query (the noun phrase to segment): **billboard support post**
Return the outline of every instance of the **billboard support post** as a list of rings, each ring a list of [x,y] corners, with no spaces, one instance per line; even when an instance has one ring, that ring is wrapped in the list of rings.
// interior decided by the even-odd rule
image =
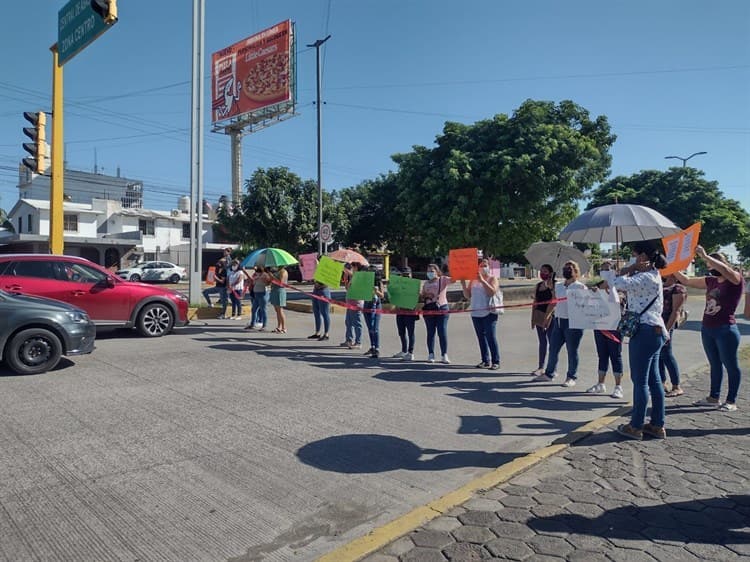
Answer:
[[[312,44],[307,45],[307,47],[314,47],[316,50],[316,96],[317,121],[317,179],[318,201],[318,228],[317,232],[318,244],[318,256],[322,255],[323,251],[323,243],[321,234],[323,219],[322,184],[322,144],[321,121],[322,114],[321,101],[321,79],[320,56],[320,48],[331,36],[330,34],[323,39],[317,40]]]
[[[232,202],[235,208],[238,208],[241,198],[242,155],[242,130],[238,127],[233,127],[228,130],[231,138],[231,169],[232,191]]]
[[[205,0],[193,0],[192,47],[191,140],[191,219],[189,299],[191,304],[199,304],[201,295],[202,272],[203,224],[202,218],[203,208],[203,111],[204,97],[203,93],[204,75],[203,57],[204,41]]]

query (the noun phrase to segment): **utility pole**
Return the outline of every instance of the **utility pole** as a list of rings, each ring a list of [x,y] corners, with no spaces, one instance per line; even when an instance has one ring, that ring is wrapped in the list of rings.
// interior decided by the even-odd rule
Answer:
[[[204,67],[203,63],[204,39],[205,0],[193,0],[192,59],[192,82],[191,103],[192,107],[191,126],[191,197],[192,213],[191,220],[189,300],[191,304],[200,303],[202,276],[202,256],[203,242],[202,238],[203,222],[202,218],[203,188],[203,114],[204,96],[203,92],[204,78]]]
[[[331,36],[330,34],[323,39],[316,40],[313,44],[306,45],[309,47],[315,47],[316,51],[317,96],[316,100],[317,114],[317,177],[318,199],[318,255],[322,255],[323,251],[321,233],[323,220],[322,189],[322,146],[321,123],[322,108],[321,107],[321,79],[320,56],[320,48]]]
[[[64,159],[63,152],[64,148],[63,115],[63,67],[59,65],[58,46],[56,42],[50,49],[53,55],[52,122],[51,168],[50,191],[50,219],[49,250],[51,254],[63,254],[64,248],[64,215],[63,211],[64,193]]]

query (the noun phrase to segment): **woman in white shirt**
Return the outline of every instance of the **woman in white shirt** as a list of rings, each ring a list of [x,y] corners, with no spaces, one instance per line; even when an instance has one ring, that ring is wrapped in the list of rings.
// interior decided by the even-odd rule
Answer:
[[[633,244],[633,255],[636,259],[635,263],[623,269],[614,282],[615,289],[627,292],[627,311],[639,314],[639,326],[636,333],[630,338],[628,347],[629,363],[633,385],[633,406],[630,423],[619,425],[616,431],[629,439],[641,440],[644,434],[660,439],[665,439],[665,403],[664,388],[660,378],[659,363],[660,352],[668,337],[662,314],[663,308],[663,286],[659,269],[666,267],[667,263],[665,256],[655,248],[656,243],[645,241]],[[645,417],[650,396],[652,406],[650,423],[645,423]]]
[[[462,280],[463,293],[466,298],[470,298],[471,317],[479,345],[481,361],[476,367],[498,370],[500,366],[500,356],[496,333],[498,313],[490,308],[490,300],[498,290],[499,282],[490,272],[489,261],[485,259],[480,259],[477,278],[473,280],[467,286],[466,281]]]
[[[551,328],[549,356],[545,371],[532,380],[536,381],[552,381],[557,375],[556,370],[560,352],[564,343],[568,358],[568,365],[565,382],[561,386],[568,387],[576,386],[577,378],[577,371],[579,363],[579,355],[578,351],[583,334],[583,329],[573,329],[569,327],[569,319],[568,304],[566,299],[568,289],[587,290],[586,286],[578,280],[580,273],[580,268],[575,261],[569,261],[564,264],[562,273],[564,280],[555,284],[555,298],[557,302],[555,310],[555,317],[552,322]]]

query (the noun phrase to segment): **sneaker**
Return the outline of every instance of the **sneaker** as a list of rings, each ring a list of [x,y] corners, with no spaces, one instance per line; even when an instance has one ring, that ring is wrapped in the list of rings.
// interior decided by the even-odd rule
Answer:
[[[533,382],[547,382],[551,381],[556,377],[557,373],[554,373],[550,376],[543,372],[539,375],[532,379]]]
[[[225,315],[221,315],[217,316],[217,319],[227,319],[227,316]]]
[[[572,387],[576,385],[576,379],[571,378],[567,378],[565,381],[561,386],[566,387]]]
[[[481,362],[474,367],[479,368],[483,368],[485,369],[490,367],[490,364],[484,361]]]
[[[444,364],[450,364],[451,362],[447,354],[443,354],[442,357],[441,362]]]
[[[617,399],[622,399],[623,397],[623,390],[621,385],[616,385],[613,390],[611,397]]]
[[[319,336],[319,341],[328,341],[330,339],[328,335],[326,334]]]
[[[370,356],[372,358],[379,358],[379,350],[375,349],[372,349]]]
[[[637,440],[643,440],[643,431],[638,429],[633,428],[630,424],[621,424],[616,428],[616,432],[630,439]]]
[[[307,339],[320,339],[320,335],[317,333],[315,333],[307,337]]]
[[[397,352],[392,355],[392,358],[403,359],[407,353],[405,352]]]
[[[719,406],[718,410],[725,412],[732,412],[737,411],[737,404],[733,403],[726,402]]]
[[[598,383],[588,388],[585,392],[588,393],[606,393],[606,386],[602,383]]]
[[[718,399],[715,399],[710,396],[693,402],[693,405],[698,406],[710,407],[714,407],[718,408],[721,405]]]
[[[348,349],[361,349],[361,343],[350,343],[348,347],[350,348]]]
[[[252,330],[253,328],[251,324],[247,324],[242,328],[245,330]]]
[[[544,368],[540,368],[542,367],[539,368],[535,370],[530,373],[531,376],[538,376],[544,374]]]
[[[657,426],[647,423],[643,425],[642,433],[656,439],[666,439],[666,431],[664,427]]]
[[[427,362],[430,363],[434,363],[435,361],[434,353],[429,353],[428,355]]]
[[[364,354],[365,355],[371,355],[375,350],[375,348],[374,347],[370,347]]]
[[[257,323],[253,326],[257,329],[263,328],[264,327],[262,323]]]
[[[490,370],[499,370],[500,366],[499,363],[495,363],[490,366]]]
[[[345,347],[349,348],[354,343],[349,340],[347,340],[339,344],[339,347]]]
[[[402,356],[402,360],[407,361],[413,361],[414,359],[414,354],[412,353],[407,353]]]

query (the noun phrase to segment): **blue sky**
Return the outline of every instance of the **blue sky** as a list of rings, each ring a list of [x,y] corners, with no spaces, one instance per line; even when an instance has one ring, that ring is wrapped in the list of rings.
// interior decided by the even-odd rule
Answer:
[[[206,56],[260,30],[290,17],[296,24],[298,43],[298,117],[243,138],[244,178],[257,167],[286,166],[304,178],[316,178],[315,51],[305,46],[329,33],[333,36],[323,49],[323,182],[326,189],[341,189],[394,168],[390,156],[418,144],[430,146],[447,120],[469,123],[500,113],[511,113],[526,99],[573,100],[595,115],[606,114],[618,139],[613,148],[613,176],[681,164],[663,157],[708,151],[689,162],[718,183],[724,194],[750,208],[750,2],[735,0],[711,2],[689,0],[608,2],[595,1],[395,0],[206,0]],[[66,157],[70,168],[93,171],[95,155],[100,171],[144,180],[148,207],[174,209],[179,195],[189,193],[191,32],[192,1],[119,0],[120,21],[64,67]],[[0,207],[10,209],[17,198],[17,165],[23,154],[22,112],[51,107],[51,44],[56,41],[58,11],[66,2],[35,2],[35,20],[24,1],[6,4],[0,26]],[[206,110],[205,194],[212,202],[230,191],[229,137],[210,132],[209,114]],[[207,63],[206,103],[211,106]]]

